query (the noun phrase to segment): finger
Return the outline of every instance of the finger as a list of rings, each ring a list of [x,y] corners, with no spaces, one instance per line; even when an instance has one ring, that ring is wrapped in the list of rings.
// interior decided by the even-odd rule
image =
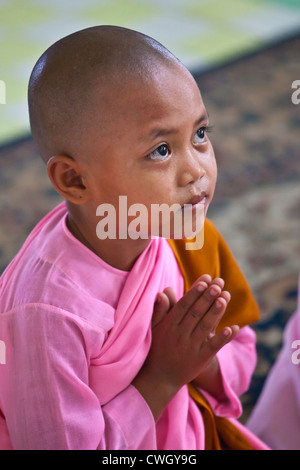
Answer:
[[[224,300],[226,303],[226,309],[231,297],[231,296],[229,292],[227,291],[222,291],[220,295],[216,300],[220,299],[224,299]],[[211,332],[213,334],[214,334],[216,329],[218,325],[219,324],[215,324]]]
[[[230,327],[232,331],[232,335],[231,340],[235,338],[237,335],[240,329],[241,328],[237,325],[234,325]],[[209,333],[208,337],[207,338],[208,341],[210,339],[216,334],[214,330],[213,332]]]
[[[204,274],[202,275],[192,284],[191,288],[195,287],[198,283],[202,281],[208,284],[210,284],[212,281],[212,277],[208,274]]]
[[[210,337],[212,332],[214,334],[216,327],[217,327],[227,308],[228,302],[224,297],[219,296],[212,305],[209,310],[198,322],[195,326],[192,333],[195,337],[195,340],[199,342],[199,344]]]
[[[220,349],[220,345],[222,347],[226,344],[227,344],[234,339],[234,338],[238,332],[239,328],[239,327],[235,325],[230,327],[228,326],[224,327],[221,331],[213,336],[209,339],[208,343],[211,343],[212,347],[216,347],[216,348]]]
[[[208,286],[206,282],[199,280],[194,286],[189,289],[187,293],[183,295],[181,299],[176,303],[171,311],[171,315],[175,317],[177,323],[180,324],[182,320],[190,309],[197,299],[202,296],[203,292],[207,289]]]
[[[154,306],[154,307],[152,319],[152,326],[153,328],[159,324],[168,312],[170,308],[170,304],[169,297],[163,292],[158,292]]]
[[[232,337],[231,340],[235,338],[237,335],[240,329],[241,328],[237,325],[232,325],[234,326],[231,326],[232,333]]]
[[[207,283],[209,285],[213,283],[217,284],[222,289],[224,288],[225,282],[222,278],[218,277],[213,279],[210,275],[206,274],[203,275],[197,279],[197,280],[192,286],[192,287],[198,283],[198,282],[203,281]]]
[[[169,303],[170,307],[168,308],[171,308],[176,304],[177,300],[176,295],[172,287],[166,287],[163,292],[166,294],[169,300]]]
[[[203,296],[195,303],[191,309],[191,313],[197,318],[197,310],[198,312],[198,318],[201,318],[209,309],[213,304],[218,297],[224,297],[225,301],[230,300],[230,293],[226,291],[222,291],[225,284],[223,278],[214,278],[206,290]]]
[[[226,291],[222,291],[219,297],[221,297],[225,298],[226,301],[229,302],[231,298],[231,296],[230,292]]]
[[[217,297],[219,297],[222,291],[220,286],[212,282],[203,293],[203,295],[199,296],[195,302],[191,305],[186,315],[182,317],[181,323],[184,328],[190,329],[191,332],[197,324],[206,314],[215,301]]]
[[[213,359],[220,350],[234,338],[234,333],[231,327],[226,327],[218,333],[210,338],[209,340],[202,344],[200,351],[201,359],[204,363],[207,363]]]
[[[220,278],[216,278],[212,279],[212,280],[211,284],[215,284],[219,286],[222,290],[224,288],[225,282],[222,278],[218,277]]]

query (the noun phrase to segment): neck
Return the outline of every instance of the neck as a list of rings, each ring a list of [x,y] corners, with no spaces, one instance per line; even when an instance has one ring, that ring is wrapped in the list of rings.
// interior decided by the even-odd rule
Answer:
[[[117,269],[125,271],[130,271],[134,265],[137,259],[150,243],[151,239],[144,239],[132,240],[128,238],[124,240],[116,239],[110,239],[100,240],[96,234],[96,221],[89,222],[90,218],[85,218],[82,213],[80,215],[69,210],[67,221],[67,226],[70,232],[83,244],[108,264]]]

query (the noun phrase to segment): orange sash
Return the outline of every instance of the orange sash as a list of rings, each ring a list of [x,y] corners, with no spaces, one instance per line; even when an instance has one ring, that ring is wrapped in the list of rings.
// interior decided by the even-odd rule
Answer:
[[[212,278],[219,277],[223,278],[225,282],[225,289],[231,293],[231,299],[217,330],[236,324],[242,327],[251,324],[259,319],[259,310],[250,288],[243,274],[237,264],[227,244],[212,222],[206,219],[204,226],[204,235],[205,239],[203,248],[199,250],[185,250],[186,240],[168,240],[182,272],[184,280],[185,293],[202,274],[210,274]],[[252,448],[248,441],[238,429],[226,418],[216,417],[206,399],[191,383],[189,389],[190,394],[200,408],[203,417],[205,428],[205,450],[220,450],[224,449],[237,450],[251,450]]]

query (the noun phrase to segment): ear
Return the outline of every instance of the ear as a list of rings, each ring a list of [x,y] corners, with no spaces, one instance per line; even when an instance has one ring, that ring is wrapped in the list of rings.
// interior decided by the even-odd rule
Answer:
[[[69,201],[75,204],[85,204],[89,199],[88,191],[84,183],[80,166],[77,162],[70,157],[63,155],[58,155],[50,158],[47,164],[47,169],[48,175],[53,185],[58,192],[60,194]]]

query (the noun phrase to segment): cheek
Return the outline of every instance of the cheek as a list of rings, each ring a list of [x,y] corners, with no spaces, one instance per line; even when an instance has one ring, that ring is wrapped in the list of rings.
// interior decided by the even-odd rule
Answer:
[[[144,171],[140,173],[139,178],[136,179],[134,184],[136,191],[139,195],[142,200],[146,200],[151,203],[157,203],[168,202],[170,197],[174,190],[174,176],[171,171],[167,168],[160,170],[149,168],[148,171]]]
[[[212,182],[214,182],[215,184],[217,177],[217,165],[215,156],[213,148],[211,144],[210,143],[210,147],[209,151],[210,155],[209,161],[210,163],[209,167],[209,171]]]
[[[212,178],[214,182],[215,183],[216,183],[217,177],[217,172],[218,174],[217,167],[217,166],[215,158],[214,158],[212,166]]]

